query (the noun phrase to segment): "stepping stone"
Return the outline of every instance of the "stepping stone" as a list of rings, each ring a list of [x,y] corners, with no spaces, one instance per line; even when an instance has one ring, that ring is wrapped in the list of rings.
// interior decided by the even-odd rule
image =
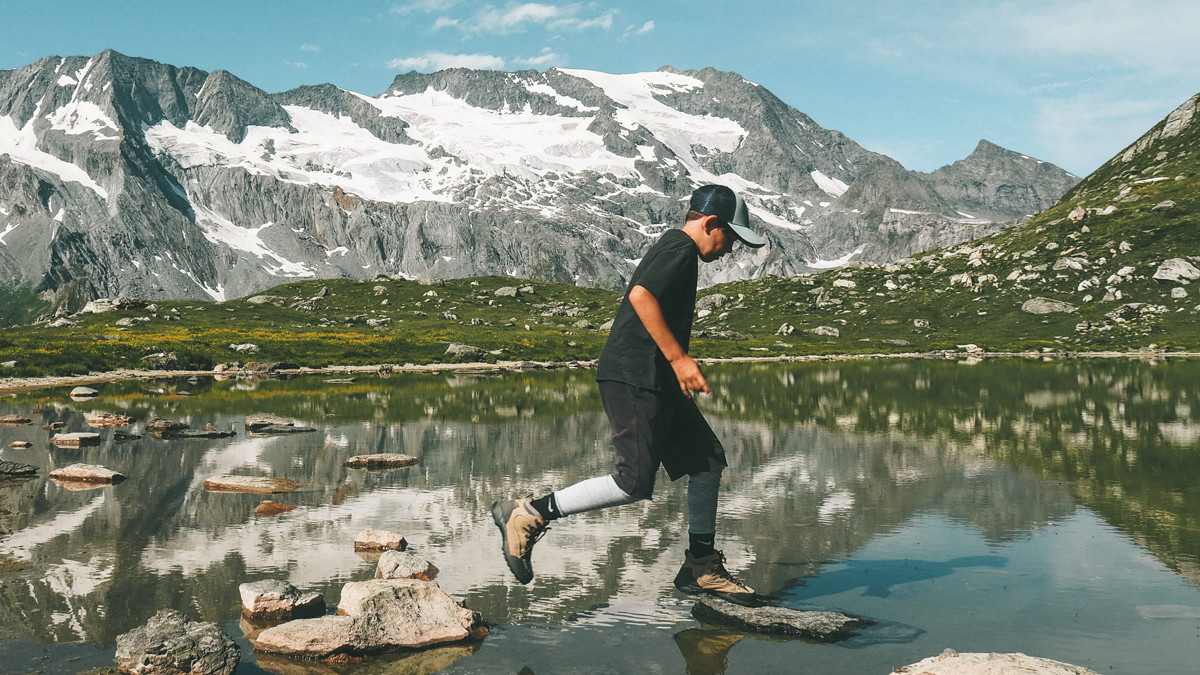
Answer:
[[[15,441],[10,444],[9,448],[18,449],[28,449],[32,447],[31,443],[27,441]]]
[[[86,423],[94,427],[103,427],[124,426],[130,424],[131,420],[129,416],[125,415],[105,413],[106,414],[88,415],[85,418]]]
[[[80,386],[74,388],[69,394],[71,398],[79,399],[80,398],[89,398],[97,396],[100,393],[96,390],[88,387]]]
[[[0,416],[0,425],[24,425],[31,424],[32,420],[29,418],[14,414]]]
[[[105,484],[110,483],[119,483],[127,478],[123,475],[100,465],[74,464],[53,471],[49,474],[51,478],[64,482],[97,483]]]
[[[294,421],[270,414],[248,415],[245,421],[245,428],[250,433],[267,435],[274,434],[283,434],[315,432],[315,428],[295,426]]]
[[[940,656],[927,658],[917,663],[894,669],[892,673],[915,675],[1007,675],[1012,674],[1033,675],[1098,675],[1093,671],[1086,668],[1044,658],[1028,656],[1022,653],[958,653],[951,649],[946,649]]]
[[[774,606],[745,607],[722,599],[706,595],[701,597],[691,611],[698,620],[726,625],[750,632],[789,637],[800,637],[827,642],[836,642],[857,635],[860,629],[870,625],[870,621],[832,611],[806,611]]]
[[[23,476],[34,475],[40,467],[4,460],[0,462],[0,476]]]
[[[86,445],[99,444],[101,440],[99,433],[87,432],[78,432],[74,433],[58,433],[49,440],[54,446],[69,448],[78,448]]]
[[[204,483],[204,488],[209,491],[216,492],[234,492],[258,494],[264,494],[294,492],[302,488],[303,484],[281,478],[225,475],[208,478]]]
[[[278,502],[267,500],[263,500],[253,511],[261,516],[271,516],[276,515],[290,511],[295,510],[295,506],[284,504]]]
[[[344,466],[352,468],[377,469],[400,468],[417,464],[419,459],[409,455],[394,453],[378,453],[351,457],[344,462]]]
[[[403,536],[393,532],[380,530],[365,530],[356,537],[354,545],[356,551],[386,550],[395,550],[402,551],[407,548],[407,543]]]

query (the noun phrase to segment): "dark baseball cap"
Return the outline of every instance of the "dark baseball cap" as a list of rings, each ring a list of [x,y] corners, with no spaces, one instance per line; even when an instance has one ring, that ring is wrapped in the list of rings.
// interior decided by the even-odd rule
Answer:
[[[752,248],[760,248],[766,244],[765,240],[749,228],[748,212],[742,197],[726,186],[713,184],[700,186],[692,193],[689,209],[702,214],[715,216],[732,230],[739,241]]]

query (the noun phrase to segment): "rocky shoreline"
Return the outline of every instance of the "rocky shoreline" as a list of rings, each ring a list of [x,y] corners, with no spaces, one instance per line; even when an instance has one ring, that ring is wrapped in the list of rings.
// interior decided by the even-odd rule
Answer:
[[[301,367],[276,368],[252,371],[223,369],[203,370],[149,370],[121,369],[84,375],[13,378],[0,378],[0,395],[54,387],[76,386],[139,379],[145,380],[219,376],[230,377],[261,375],[271,376],[381,374],[457,371],[486,372],[594,368],[597,361],[585,361],[507,361],[487,362],[349,366],[333,366],[321,368]],[[907,359],[967,359],[978,360],[990,358],[1095,358],[1101,359],[1130,358],[1158,360],[1200,358],[1200,352],[1171,352],[1156,350],[1083,352],[1079,351],[1007,352],[987,352],[970,345],[962,345],[959,349],[922,352],[783,356],[763,356],[696,359],[706,365],[725,363],[775,363]]]

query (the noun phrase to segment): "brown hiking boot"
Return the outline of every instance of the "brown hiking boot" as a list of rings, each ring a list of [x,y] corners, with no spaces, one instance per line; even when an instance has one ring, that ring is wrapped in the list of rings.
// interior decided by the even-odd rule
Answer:
[[[693,557],[690,551],[685,551],[685,560],[674,580],[675,587],[682,592],[690,594],[706,594],[725,599],[740,605],[751,606],[758,604],[759,600],[754,589],[739,582],[724,568],[725,556],[719,551],[699,559]]]
[[[502,550],[509,568],[520,583],[527,584],[534,578],[530,559],[533,546],[541,537],[547,529],[548,521],[540,515],[536,514],[530,505],[532,494],[522,499],[493,502],[492,509],[493,518],[502,535]]]

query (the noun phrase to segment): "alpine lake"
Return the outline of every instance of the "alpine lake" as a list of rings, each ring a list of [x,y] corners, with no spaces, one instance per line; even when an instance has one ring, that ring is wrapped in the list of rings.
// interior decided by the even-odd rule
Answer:
[[[660,471],[654,500],[558,520],[533,551],[534,583],[520,586],[505,567],[489,505],[499,498],[541,493],[610,471],[611,443],[591,370],[436,372],[256,380],[122,381],[98,385],[99,397],[74,402],[63,387],[0,397],[0,413],[31,416],[32,425],[0,427],[0,458],[41,467],[35,478],[0,478],[0,672],[76,673],[114,665],[115,640],[167,607],[219,625],[243,648],[238,673],[884,673],[942,652],[1018,652],[1077,664],[1101,673],[1195,674],[1200,658],[1200,361],[1030,359],[912,360],[717,364],[704,368],[714,392],[697,400],[725,445],[730,465],[723,477],[717,541],[736,577],[794,608],[834,609],[875,621],[858,636],[833,645],[765,637],[699,622],[690,615],[694,601],[671,587],[686,544],[686,479],[673,483]],[[438,585],[484,617],[493,633],[482,641],[334,666],[256,654],[240,623],[239,584],[276,578],[324,595],[332,612],[344,583],[374,578],[375,562],[354,553],[353,540],[365,529],[392,530],[439,568]],[[222,473],[282,477],[304,484],[296,493],[261,495],[205,491],[204,480]],[[80,462],[105,466],[129,477],[119,484],[79,490],[47,478],[54,468]],[[145,435],[145,422],[154,417],[238,431],[233,438],[164,440]],[[269,412],[317,428],[315,433],[251,438],[243,429],[246,415]],[[343,467],[347,457],[396,451],[420,458],[416,466],[377,472]],[[62,421],[64,431],[99,431],[102,443],[75,449],[54,447],[42,426]],[[90,429],[85,413],[132,415],[129,427]],[[253,512],[264,498],[298,507],[270,518]],[[142,438],[116,440],[117,429]]]

